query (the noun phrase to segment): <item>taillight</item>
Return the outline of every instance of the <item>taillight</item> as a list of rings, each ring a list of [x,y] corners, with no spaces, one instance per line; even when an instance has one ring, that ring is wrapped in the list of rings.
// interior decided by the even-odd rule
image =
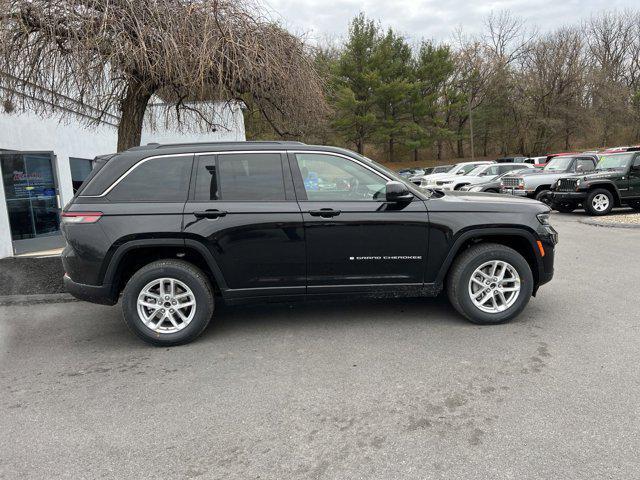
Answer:
[[[63,223],[76,223],[74,224],[83,223],[96,223],[101,217],[103,215],[102,212],[66,212],[61,214],[61,218]]]

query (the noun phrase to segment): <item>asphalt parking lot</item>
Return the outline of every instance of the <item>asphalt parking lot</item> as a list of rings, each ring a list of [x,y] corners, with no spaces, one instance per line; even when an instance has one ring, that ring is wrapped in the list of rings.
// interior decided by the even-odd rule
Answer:
[[[162,350],[142,344],[123,325],[119,308],[77,303],[0,307],[0,478],[32,478],[409,479],[441,478],[508,479],[631,479],[640,476],[640,291],[640,230],[602,228],[577,223],[582,214],[556,215],[551,219],[560,233],[554,281],[543,288],[515,323],[493,327],[477,327],[462,320],[444,300],[411,299],[221,308],[205,334],[192,345]]]

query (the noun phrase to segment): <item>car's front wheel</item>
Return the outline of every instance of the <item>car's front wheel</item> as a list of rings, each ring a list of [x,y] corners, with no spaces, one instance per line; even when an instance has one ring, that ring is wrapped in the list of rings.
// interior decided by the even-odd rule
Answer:
[[[537,200],[548,205],[550,202],[548,195],[550,192],[550,190],[545,189],[538,192],[537,192],[535,196],[535,200]]]
[[[456,258],[449,273],[447,284],[447,291],[450,302],[457,311],[471,321],[480,324],[497,324],[506,322],[517,316],[526,306],[533,292],[533,277],[530,266],[524,257],[513,249],[504,245],[492,244],[481,244],[471,247]]]
[[[124,320],[130,329],[145,342],[160,346],[171,346],[187,343],[199,336],[209,323],[213,314],[214,302],[213,290],[207,276],[199,269],[186,261],[166,259],[153,262],[141,268],[128,281],[123,293],[122,304]]]
[[[614,198],[610,191],[603,189],[594,189],[588,193],[584,206],[588,214],[594,216],[601,216],[610,213],[614,205]]]

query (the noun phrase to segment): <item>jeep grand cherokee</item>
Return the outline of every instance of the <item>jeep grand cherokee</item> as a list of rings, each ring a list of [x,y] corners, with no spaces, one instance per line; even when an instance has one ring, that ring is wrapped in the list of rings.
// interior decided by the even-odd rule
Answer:
[[[375,162],[348,150],[289,142],[245,142],[147,146],[96,159],[96,168],[64,210],[62,227],[67,243],[63,256],[65,288],[79,299],[113,305],[121,298],[124,319],[131,330],[145,341],[158,345],[176,345],[196,339],[212,318],[215,302],[235,303],[265,301],[361,295],[386,296],[436,296],[445,288],[456,311],[480,325],[506,322],[520,313],[540,286],[552,279],[556,232],[548,223],[549,208],[538,201],[487,194],[423,191]]]

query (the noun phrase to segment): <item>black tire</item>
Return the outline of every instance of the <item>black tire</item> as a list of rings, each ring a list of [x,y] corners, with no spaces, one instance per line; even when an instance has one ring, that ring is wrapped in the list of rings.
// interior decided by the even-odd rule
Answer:
[[[158,346],[174,346],[191,342],[201,334],[210,322],[214,308],[214,298],[212,286],[206,275],[199,269],[189,262],[178,260],[167,259],[153,262],[141,268],[128,280],[123,293],[122,302],[123,316],[126,324],[136,335],[146,342]],[[181,330],[171,333],[163,333],[157,332],[146,326],[138,313],[137,299],[140,293],[150,282],[162,278],[169,278],[177,280],[183,283],[192,291],[196,302],[194,315],[190,322]]]
[[[540,190],[535,196],[535,200],[537,200],[548,205],[551,201],[547,199],[547,194],[551,191],[547,189],[543,189],[545,190]]]
[[[487,193],[499,193],[499,190],[490,188],[484,191]]]
[[[453,307],[470,321],[477,324],[498,324],[507,322],[514,318],[524,309],[532,295],[534,283],[530,266],[524,257],[513,249],[501,244],[488,243],[474,246],[465,251],[456,258],[449,272],[447,280],[447,294]],[[469,285],[473,272],[483,264],[493,260],[499,260],[509,263],[517,272],[520,278],[520,292],[514,303],[505,310],[497,313],[484,312],[473,303],[469,291]]]
[[[571,204],[555,204],[551,205],[552,209],[562,213],[569,213],[573,212],[576,208],[576,206]]]
[[[584,206],[587,213],[592,216],[601,216],[606,215],[610,213],[614,205],[614,198],[609,190],[600,188],[601,189],[595,189],[589,192],[585,201]],[[608,200],[608,205],[606,208],[598,210],[595,205],[598,199],[602,195],[606,196]]]

